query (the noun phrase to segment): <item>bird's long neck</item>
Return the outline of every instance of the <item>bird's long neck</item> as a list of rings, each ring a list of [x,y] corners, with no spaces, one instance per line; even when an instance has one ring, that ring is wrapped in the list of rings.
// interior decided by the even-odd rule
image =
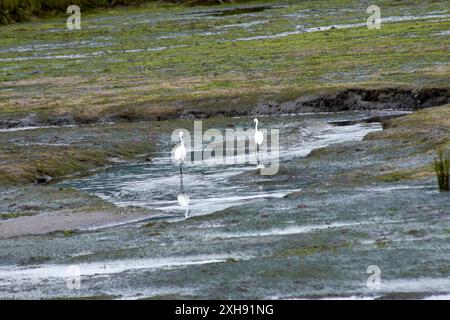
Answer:
[[[182,137],[180,137],[181,145],[183,148],[184,146],[184,142]]]
[[[255,122],[255,131],[258,131],[258,122]]]

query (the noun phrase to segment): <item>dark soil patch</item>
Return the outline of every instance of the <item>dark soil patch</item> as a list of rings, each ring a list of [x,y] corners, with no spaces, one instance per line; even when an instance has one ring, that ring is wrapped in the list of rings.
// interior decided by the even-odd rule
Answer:
[[[329,93],[299,97],[294,99],[283,101],[249,102],[242,99],[217,99],[213,98],[208,100],[188,101],[177,101],[177,106],[163,112],[148,112],[151,107],[144,104],[129,106],[120,110],[112,110],[95,116],[89,117],[65,114],[59,114],[48,115],[44,118],[37,115],[27,116],[21,119],[6,119],[0,120],[0,128],[10,128],[30,126],[85,124],[112,122],[130,122],[178,119],[199,119],[213,117],[249,116],[266,115],[295,114],[314,112],[340,112],[362,110],[415,110],[442,105],[450,103],[450,88],[421,88],[407,89],[397,88],[363,89],[354,88],[342,90],[334,93]],[[373,117],[372,122],[381,120]]]
[[[277,114],[290,114],[310,112],[337,112],[357,110],[384,110],[388,109],[399,110],[416,110],[424,108],[442,105],[450,102],[450,88],[410,89],[384,88],[382,89],[348,89],[332,94],[327,94],[316,96],[311,96],[301,97],[292,101],[288,101],[280,103],[272,102],[260,104],[252,110],[252,114],[258,115]]]

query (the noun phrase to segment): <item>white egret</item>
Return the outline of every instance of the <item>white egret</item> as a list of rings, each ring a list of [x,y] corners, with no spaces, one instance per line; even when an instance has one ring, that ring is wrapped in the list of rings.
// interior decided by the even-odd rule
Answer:
[[[187,151],[185,147],[183,139],[184,135],[182,131],[180,131],[179,136],[181,144],[175,149],[174,156],[175,160],[180,162],[180,174],[182,174],[182,165],[185,160],[187,153]]]
[[[255,131],[254,136],[255,142],[258,146],[262,144],[263,142],[263,136],[262,132],[258,130],[258,119],[256,118],[254,119],[255,125]]]
[[[264,138],[262,132],[258,130],[258,120],[256,117],[254,120],[255,124],[255,128],[254,137],[255,142],[257,151],[257,155],[256,157],[258,163],[258,154],[260,158],[260,164],[257,165],[257,167],[264,167],[261,162],[260,147],[263,143]]]
[[[177,197],[178,202],[181,207],[187,210],[185,212],[185,216],[186,220],[188,218],[190,198],[188,194],[184,192],[183,180],[182,165],[185,160],[187,153],[187,151],[184,144],[184,140],[183,139],[184,135],[182,131],[180,131],[179,136],[181,144],[175,149],[174,156],[175,160],[180,162],[180,191]]]

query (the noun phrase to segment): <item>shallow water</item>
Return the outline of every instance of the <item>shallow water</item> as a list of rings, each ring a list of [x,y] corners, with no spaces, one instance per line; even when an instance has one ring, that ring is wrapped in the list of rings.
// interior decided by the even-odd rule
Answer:
[[[65,187],[73,187],[100,197],[119,206],[137,206],[160,210],[173,216],[185,211],[177,202],[177,195],[183,191],[190,196],[189,214],[192,216],[210,213],[261,198],[280,198],[289,193],[301,190],[301,184],[293,184],[288,187],[275,184],[256,187],[252,184],[240,183],[233,178],[245,172],[256,170],[256,154],[247,151],[247,164],[243,154],[224,158],[210,158],[202,161],[186,163],[184,167],[183,182],[183,190],[181,190],[181,176],[178,170],[178,165],[172,161],[170,154],[170,146],[166,144],[167,149],[159,154],[149,163],[120,164],[91,177],[60,183]],[[367,133],[374,131],[381,130],[381,125],[377,123],[367,124],[363,123],[347,126],[334,126],[327,123],[337,116],[330,114],[326,118],[312,115],[306,116],[269,117],[261,118],[262,124],[269,123],[271,129],[280,129],[280,147],[267,153],[262,156],[267,165],[275,165],[270,158],[276,150],[279,157],[278,164],[308,155],[312,150],[340,142],[361,140]],[[364,115],[354,113],[347,115],[353,118]],[[217,128],[223,132],[226,128]],[[251,119],[246,120],[251,123]]]
[[[448,216],[442,209],[449,200],[430,189],[411,188],[402,190],[387,190],[381,193],[373,193],[362,190],[338,189],[333,194],[304,192],[300,199],[279,198],[276,202],[260,199],[252,204],[244,205],[208,215],[168,224],[156,221],[152,226],[131,225],[79,233],[71,237],[53,236],[28,237],[3,241],[0,254],[3,258],[0,270],[0,297],[6,298],[107,296],[124,299],[134,299],[150,297],[219,298],[345,298],[363,299],[385,296],[400,297],[404,296],[434,299],[446,297],[450,293],[449,278],[445,270],[448,265],[448,233],[442,232],[444,226],[449,224]],[[382,271],[381,287],[375,291],[366,287],[368,265],[379,265]],[[75,265],[80,269],[81,285],[79,290],[67,289],[70,267]],[[37,253],[46,263],[30,263],[29,255],[36,257]],[[409,234],[415,229],[420,235]]]

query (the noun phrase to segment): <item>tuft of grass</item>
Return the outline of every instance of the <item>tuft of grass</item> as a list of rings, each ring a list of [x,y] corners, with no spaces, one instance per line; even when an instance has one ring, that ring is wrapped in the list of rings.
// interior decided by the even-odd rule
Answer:
[[[75,233],[75,232],[71,230],[63,230],[62,233],[64,237],[70,237],[76,234]]]
[[[450,158],[448,154],[444,154],[444,152],[440,147],[437,151],[437,158],[434,162],[434,167],[435,171],[438,181],[439,191],[442,192],[446,192],[450,191],[449,177],[450,173]]]
[[[384,248],[388,246],[391,242],[390,240],[383,238],[381,239],[377,239],[375,243],[375,244],[377,247],[378,248]]]
[[[277,254],[282,257],[301,256],[309,256],[329,251],[334,251],[337,249],[350,246],[351,245],[348,241],[345,241],[341,242],[328,244],[324,244],[306,247],[293,248],[289,248],[282,251]]]
[[[1,213],[0,216],[0,220],[5,220],[17,218],[23,216],[28,216],[33,214],[26,212],[14,212],[12,213]]]

